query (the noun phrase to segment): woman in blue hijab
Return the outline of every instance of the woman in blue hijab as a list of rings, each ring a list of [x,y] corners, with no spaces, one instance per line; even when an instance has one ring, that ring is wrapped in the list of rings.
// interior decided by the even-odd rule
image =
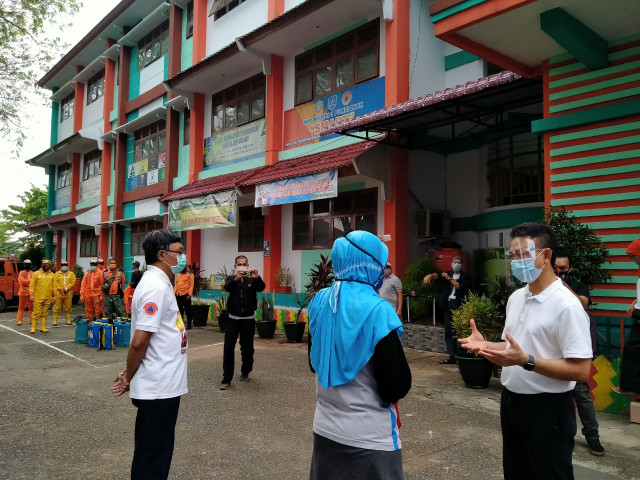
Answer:
[[[400,339],[402,324],[392,306],[375,292],[381,285],[388,256],[388,249],[375,235],[362,231],[355,231],[333,242],[332,259],[336,280],[332,287],[320,291],[309,305],[310,363],[317,376],[316,390],[317,404],[314,419],[314,442],[310,480],[364,479],[371,480],[381,479],[392,480],[403,478],[401,448],[397,411],[393,404],[406,395],[411,387],[411,374]]]

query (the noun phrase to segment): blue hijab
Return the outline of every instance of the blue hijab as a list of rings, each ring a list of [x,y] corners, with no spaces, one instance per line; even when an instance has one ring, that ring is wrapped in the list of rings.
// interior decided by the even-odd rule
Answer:
[[[402,336],[402,324],[392,306],[378,295],[374,287],[383,278],[385,265],[388,258],[388,248],[373,234],[362,231],[355,231],[348,234],[347,238],[339,238],[334,243],[331,256],[336,279],[334,285],[317,293],[309,307],[309,330],[312,337],[311,363],[323,388],[327,388],[349,383],[369,361],[378,342],[393,330]]]

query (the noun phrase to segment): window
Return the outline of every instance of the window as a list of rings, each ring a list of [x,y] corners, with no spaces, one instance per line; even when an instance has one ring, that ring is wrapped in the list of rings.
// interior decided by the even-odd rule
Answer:
[[[183,145],[189,145],[190,143],[190,110],[185,108],[184,113],[184,120],[183,141]]]
[[[71,165],[69,164],[58,165],[58,170],[56,186],[56,190],[66,187],[71,185]]]
[[[101,151],[97,149],[84,155],[83,175],[82,178],[83,181],[94,177],[100,176],[101,170]]]
[[[527,133],[511,137],[507,137],[490,144],[488,156],[488,175],[490,196],[488,200],[491,207],[534,202],[540,202],[544,200],[543,153],[542,138],[532,133]]]
[[[296,57],[295,62],[295,105],[319,98],[378,76],[379,66],[379,21],[375,20],[338,38],[317,47]]]
[[[159,168],[159,154],[166,151],[166,135],[165,137],[166,124],[166,120],[161,120],[134,132],[134,163],[142,160],[147,159],[147,167],[144,171],[150,171]]]
[[[74,98],[75,94],[71,94],[63,99],[61,103],[60,121],[61,123],[74,115]]]
[[[194,2],[190,1],[187,6],[187,15],[186,34],[186,38],[192,37],[193,33],[193,14]]]
[[[213,98],[212,134],[244,124],[265,117],[265,79],[264,75],[260,74],[214,95]]]
[[[154,230],[163,228],[162,223],[155,221],[138,222],[131,225],[131,234],[130,255],[144,255],[143,244],[145,238],[147,234]]]
[[[138,72],[140,70],[160,57],[168,53],[169,43],[169,22],[165,21],[164,23],[155,29],[141,40],[138,43]]]
[[[293,249],[302,249],[319,248],[326,249],[331,248],[335,239],[345,235],[353,230],[364,230],[375,234],[377,230],[377,188],[341,193],[336,198],[297,203],[293,203]]]
[[[240,207],[239,208],[238,251],[242,252],[253,251],[262,251],[264,239],[264,218],[261,209],[250,206]]]
[[[91,104],[104,95],[104,72],[100,72],[90,79],[87,84],[87,105]]]
[[[94,231],[95,230],[82,230],[80,234],[81,235],[80,246],[80,257],[97,257],[98,245],[98,238]]]
[[[214,15],[214,21],[220,18],[247,0],[215,0],[210,11],[209,16]]]

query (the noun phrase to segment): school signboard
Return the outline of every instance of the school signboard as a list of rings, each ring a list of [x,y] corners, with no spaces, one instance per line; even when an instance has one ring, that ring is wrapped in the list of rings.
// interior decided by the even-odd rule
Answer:
[[[235,190],[219,192],[201,196],[169,201],[169,219],[168,223],[169,229],[177,231],[224,227],[231,227],[236,225],[237,198],[237,194]]]

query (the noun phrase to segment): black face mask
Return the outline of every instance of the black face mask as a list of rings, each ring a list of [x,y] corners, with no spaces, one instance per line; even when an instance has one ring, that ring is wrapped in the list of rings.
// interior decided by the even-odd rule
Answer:
[[[26,265],[25,264],[24,269],[30,271],[32,267],[30,266],[32,265]]]

